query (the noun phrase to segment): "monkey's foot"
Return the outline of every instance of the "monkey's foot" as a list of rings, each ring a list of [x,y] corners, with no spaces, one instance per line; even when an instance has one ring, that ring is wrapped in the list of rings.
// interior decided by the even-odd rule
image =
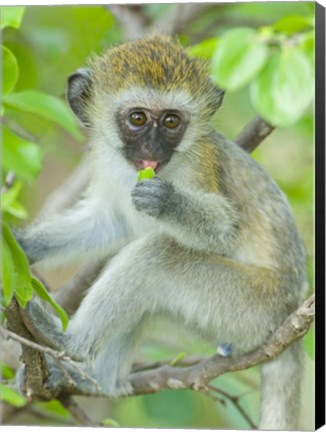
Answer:
[[[39,301],[34,297],[27,305],[25,309],[21,309],[21,315],[27,328],[32,334],[35,337],[36,341],[60,352],[64,351],[66,355],[77,361],[81,361],[82,359],[76,355],[68,348],[72,346],[70,339],[71,339],[68,333],[63,333],[61,329],[61,323],[59,319],[45,310]]]

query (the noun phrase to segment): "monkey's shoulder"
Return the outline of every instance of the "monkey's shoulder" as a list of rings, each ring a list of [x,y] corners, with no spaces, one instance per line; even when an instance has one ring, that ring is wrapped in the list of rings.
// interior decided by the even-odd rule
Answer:
[[[247,199],[252,195],[257,196],[258,195],[271,197],[282,202],[286,202],[285,196],[268,172],[248,153],[244,149],[215,130],[211,130],[207,135],[202,137],[194,148],[189,150],[191,162],[194,170],[194,176],[197,176],[199,186],[202,185],[207,191],[225,193],[226,195]]]

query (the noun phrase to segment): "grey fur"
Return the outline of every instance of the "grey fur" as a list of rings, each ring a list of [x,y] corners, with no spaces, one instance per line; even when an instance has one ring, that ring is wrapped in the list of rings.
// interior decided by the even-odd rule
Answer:
[[[142,101],[147,100],[145,108],[155,99],[155,109],[183,109],[191,119],[182,141],[175,150],[169,163],[160,170],[156,178],[138,183],[136,168],[125,159],[123,151],[124,143],[116,129],[115,111],[122,100],[128,108],[128,89],[114,98],[103,89],[95,90],[91,135],[93,149],[91,156],[93,177],[85,198],[73,209],[15,234],[32,262],[42,259],[61,257],[64,261],[82,253],[103,253],[118,247],[117,254],[107,265],[70,321],[67,332],[62,335],[58,321],[50,318],[42,308],[32,302],[29,314],[31,323],[40,339],[53,347],[64,349],[73,356],[85,358],[85,366],[110,396],[118,396],[131,390],[128,380],[133,350],[148,316],[162,313],[183,319],[185,325],[201,330],[216,346],[220,343],[232,344],[232,354],[237,355],[258,348],[266,339],[299,304],[305,284],[305,253],[286,198],[272,179],[250,156],[235,144],[205,125],[196,126],[196,111],[190,97],[183,99],[181,94],[158,93],[153,88],[140,90]],[[295,429],[300,405],[298,397],[301,377],[300,348],[296,346],[289,349],[274,361],[263,367],[263,401],[261,427],[266,429]],[[137,91],[132,89],[131,94],[133,107]]]

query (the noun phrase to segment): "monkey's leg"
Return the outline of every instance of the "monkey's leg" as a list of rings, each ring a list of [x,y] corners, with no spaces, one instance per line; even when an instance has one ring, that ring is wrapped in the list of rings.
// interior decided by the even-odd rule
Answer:
[[[84,347],[82,342],[87,340],[87,334],[81,335],[74,333],[72,328],[73,319],[70,323],[66,332],[62,333],[60,320],[55,316],[48,314],[37,299],[33,299],[22,313],[26,325],[38,342],[49,346],[58,351],[63,352],[74,361],[62,361],[66,374],[51,357],[47,356],[47,360],[49,371],[49,376],[45,385],[57,394],[61,391],[71,392],[76,387],[79,393],[85,395],[98,395],[119,396],[129,394],[132,389],[126,378],[130,370],[133,357],[134,344],[141,333],[145,316],[131,328],[124,332],[119,332],[111,335],[106,344],[99,334],[93,336],[95,343],[98,338],[103,345],[99,348],[95,346]],[[24,367],[16,377],[17,388],[24,393]],[[96,316],[87,316],[86,318],[89,323],[97,324]],[[101,386],[100,392],[94,382],[95,380]],[[67,380],[68,375],[72,380]],[[79,372],[83,371],[85,376]],[[76,332],[80,332],[77,327]],[[72,365],[76,364],[77,368]]]
[[[61,336],[66,342],[62,344],[75,355],[86,358],[101,386],[109,393],[116,395],[120,392],[113,389],[126,381],[132,350],[138,335],[137,328],[147,314],[164,311],[172,316],[180,317],[191,325],[202,328],[205,333],[212,335],[214,342],[226,341],[232,344],[234,354],[249,351],[261,345],[272,331],[274,331],[290,312],[287,297],[278,274],[270,270],[244,264],[222,257],[187,250],[179,246],[173,240],[163,236],[147,236],[125,247],[111,262],[91,289],[68,326],[67,334]],[[296,396],[288,392],[265,392],[262,423],[265,427],[269,427],[269,420],[265,420],[267,411],[270,419],[279,418],[276,424],[283,424],[287,428],[286,419],[279,417],[278,408],[288,406],[290,399],[296,400]],[[293,388],[292,360],[286,355],[274,364],[273,380],[279,372],[284,387]],[[38,327],[39,333],[43,331],[49,340],[53,334],[49,325],[44,332],[42,317],[33,316],[33,320]],[[296,376],[296,380],[300,380],[300,376]],[[57,338],[57,344],[62,342]],[[296,405],[293,411],[298,411]]]

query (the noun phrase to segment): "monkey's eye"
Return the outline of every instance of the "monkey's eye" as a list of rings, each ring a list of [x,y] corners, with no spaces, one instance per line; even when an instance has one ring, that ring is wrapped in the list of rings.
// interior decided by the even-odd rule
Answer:
[[[146,123],[147,119],[145,113],[141,112],[134,112],[130,114],[128,118],[130,123],[134,126],[138,127],[142,126]]]
[[[173,129],[180,125],[180,119],[177,115],[173,114],[167,114],[163,120],[163,122],[164,126],[170,129]]]

